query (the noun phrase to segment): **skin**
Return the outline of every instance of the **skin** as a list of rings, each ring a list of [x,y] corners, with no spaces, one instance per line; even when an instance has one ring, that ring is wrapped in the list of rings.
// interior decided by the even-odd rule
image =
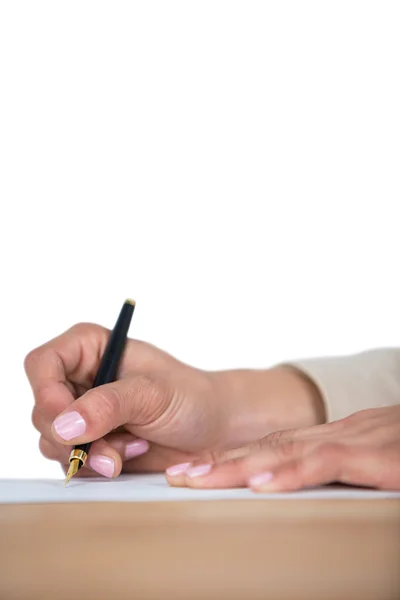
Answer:
[[[198,460],[176,474],[179,468],[172,467],[168,479],[171,485],[201,488],[216,488],[248,486],[256,492],[287,492],[334,482],[390,490],[400,490],[400,406],[364,410],[338,421],[308,428],[274,432],[246,449],[240,457],[233,458],[226,453],[215,455],[213,461]]]
[[[135,340],[128,340],[121,365],[118,381],[95,389],[90,389],[110,332],[97,325],[84,323],[76,325],[56,338],[29,353],[25,360],[25,369],[34,394],[35,403],[32,415],[33,424],[40,433],[39,448],[46,458],[58,461],[66,468],[72,445],[94,440],[86,466],[79,471],[80,476],[95,475],[94,470],[115,478],[122,472],[147,472],[162,471],[177,463],[186,463],[232,451],[229,456],[240,456],[249,446],[273,431],[290,428],[309,427],[324,422],[324,408],[318,393],[311,382],[295,370],[284,367],[265,370],[243,370],[212,372],[203,371],[187,365],[149,344]],[[84,433],[65,441],[57,432],[56,427],[59,418],[72,412],[87,424]],[[143,454],[130,459],[128,450],[139,441]],[[112,467],[105,472],[102,463]]]
[[[89,458],[96,463],[79,470],[79,476],[95,475],[94,470],[115,478],[120,472],[167,471],[167,480],[171,485],[201,488],[248,486],[256,492],[292,491],[306,487],[335,482],[396,490],[400,490],[400,406],[365,410],[333,423],[325,423],[322,400],[313,384],[295,369],[280,367],[263,371],[245,370],[206,372],[186,365],[147,343],[128,340],[117,382],[91,390],[91,385],[110,332],[96,325],[80,324],[32,352],[26,357],[25,368],[34,393],[33,423],[41,434],[39,446],[45,456],[66,466],[71,445],[95,440]],[[84,433],[66,441],[58,435],[55,426],[59,418],[72,412],[83,418],[86,424]],[[135,458],[127,457],[128,449],[139,442],[143,453]],[[103,460],[112,464],[112,470],[105,474],[101,466]]]

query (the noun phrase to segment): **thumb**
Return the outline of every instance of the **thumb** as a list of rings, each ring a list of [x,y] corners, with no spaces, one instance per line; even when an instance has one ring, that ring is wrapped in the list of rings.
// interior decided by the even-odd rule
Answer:
[[[127,424],[142,426],[153,422],[163,414],[171,402],[171,397],[164,382],[157,378],[146,374],[133,376],[90,390],[69,405],[54,421],[52,425],[52,434],[59,443],[68,445],[86,443],[99,439],[119,426]]]

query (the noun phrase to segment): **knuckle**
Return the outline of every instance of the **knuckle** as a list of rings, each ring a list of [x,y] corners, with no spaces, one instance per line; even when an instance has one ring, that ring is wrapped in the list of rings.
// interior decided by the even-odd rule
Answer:
[[[304,442],[296,440],[293,440],[293,434],[294,430],[282,430],[271,433],[259,442],[261,450],[269,449],[273,451],[275,455],[282,459],[286,459],[290,458],[296,454],[301,454],[304,447]]]
[[[359,411],[353,415],[354,419],[357,418],[358,421],[368,420],[374,418],[378,418],[380,417],[379,410],[378,412],[376,408],[367,408],[369,409],[364,409]]]
[[[94,323],[88,322],[80,322],[73,325],[69,328],[68,332],[82,336],[92,333],[97,332],[108,332],[110,331],[100,325]]]
[[[353,423],[348,420],[352,417],[348,416],[338,420],[326,423],[325,424],[316,426],[316,427],[321,428],[320,431],[321,435],[324,435],[324,433],[329,432],[336,435],[340,433],[345,432],[348,427]]]
[[[43,417],[48,419],[52,419],[58,415],[54,413],[55,404],[54,403],[54,388],[50,385],[46,385],[35,391],[34,397],[34,401],[35,405]]]
[[[35,349],[30,351],[26,356],[24,360],[24,369],[27,375],[29,375],[29,374],[37,363],[37,361],[40,355],[40,350],[41,349],[37,348]]]
[[[24,368],[29,380],[32,380],[35,372],[40,370],[43,365],[51,366],[58,370],[59,369],[63,370],[63,364],[61,358],[52,346],[46,344],[35,349],[28,353],[24,360]],[[42,390],[36,386],[35,393]],[[41,387],[46,388],[46,384]]]
[[[279,430],[271,433],[261,440],[262,447],[267,446],[271,448],[275,448],[283,444],[287,444],[291,440],[294,430]]]
[[[82,333],[88,332],[86,331],[94,326],[91,323],[87,322],[78,322],[80,323],[76,323],[69,328],[70,333],[71,332]]]
[[[214,453],[218,456],[218,461],[222,463],[223,462],[229,461],[233,459],[241,459],[260,450],[261,446],[259,441],[253,444],[249,445],[222,451],[216,452]]]
[[[371,418],[371,417],[375,416],[376,409],[370,409],[364,409],[351,414],[347,416],[341,420],[344,426],[354,425],[367,418]]]
[[[261,451],[264,450],[266,445],[267,445],[266,438],[262,438],[255,441],[250,444],[248,451],[248,453],[256,453]]]
[[[40,432],[42,428],[42,420],[43,422],[42,416],[37,408],[38,407],[34,407],[32,411],[31,420],[33,425],[36,430]]]
[[[200,464],[209,463],[215,465],[220,465],[228,462],[231,464],[238,464],[238,462],[242,460],[251,453],[253,452],[253,445],[247,445],[249,446],[240,447],[227,450],[210,450],[201,454],[200,458],[196,462],[196,464]]]
[[[346,428],[355,424],[359,421],[359,413],[357,412],[349,415],[339,420],[337,423],[341,424],[343,428]]]
[[[204,464],[204,463],[216,465],[222,464],[228,460],[232,460],[228,452],[220,451],[210,451],[202,455],[201,458],[195,463],[200,464]]]

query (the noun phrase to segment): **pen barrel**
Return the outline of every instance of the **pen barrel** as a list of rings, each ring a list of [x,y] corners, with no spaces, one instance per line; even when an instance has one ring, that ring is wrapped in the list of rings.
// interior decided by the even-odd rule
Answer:
[[[111,333],[96,375],[92,387],[93,388],[115,381],[117,374],[120,362],[124,349],[128,332],[135,306],[129,302],[125,302],[122,308],[116,323]],[[74,450],[80,450],[88,454],[92,443],[91,442],[74,446]],[[79,468],[83,467],[84,462],[80,462]]]
[[[125,303],[122,308],[114,328],[111,333],[92,386],[94,388],[115,381],[117,374],[119,365],[123,352],[129,328],[134,310],[134,305],[129,303]]]

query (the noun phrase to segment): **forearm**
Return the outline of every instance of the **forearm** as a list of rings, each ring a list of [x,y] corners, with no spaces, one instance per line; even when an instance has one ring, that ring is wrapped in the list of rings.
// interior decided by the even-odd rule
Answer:
[[[217,373],[220,399],[226,403],[226,438],[231,447],[247,444],[256,439],[260,439],[272,431],[295,428],[304,428],[340,419],[363,409],[395,405],[400,403],[400,349],[381,349],[348,356],[311,359],[295,361],[266,370],[236,370]]]

